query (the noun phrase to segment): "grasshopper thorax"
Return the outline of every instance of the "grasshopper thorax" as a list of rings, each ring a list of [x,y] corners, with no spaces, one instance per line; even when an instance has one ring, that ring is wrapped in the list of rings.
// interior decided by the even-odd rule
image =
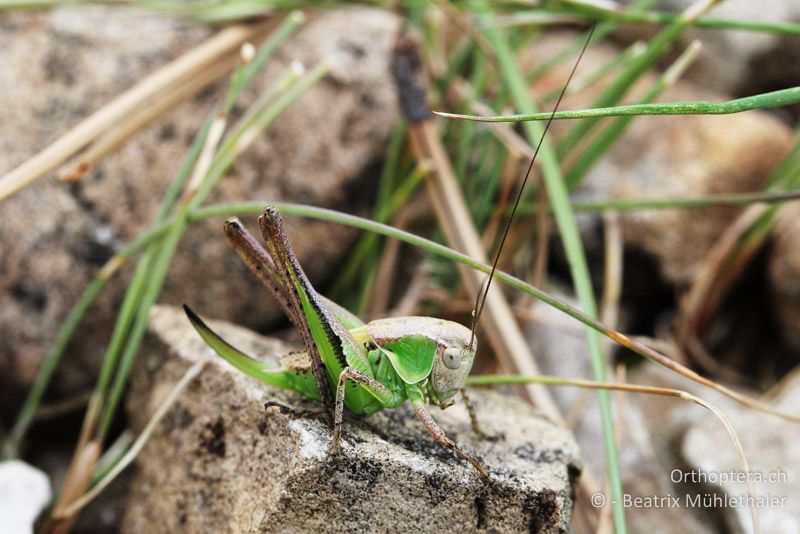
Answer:
[[[388,355],[398,374],[408,383],[425,383],[425,388],[431,402],[438,405],[449,405],[449,400],[462,388],[472,368],[476,347],[475,341],[470,348],[470,330],[459,323],[435,318],[414,316],[371,321],[364,328],[371,341]]]

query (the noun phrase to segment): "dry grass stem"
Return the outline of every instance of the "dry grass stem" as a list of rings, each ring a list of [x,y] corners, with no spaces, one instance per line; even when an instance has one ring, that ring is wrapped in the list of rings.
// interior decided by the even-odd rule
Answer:
[[[107,132],[128,120],[149,103],[158,99],[159,95],[170,87],[187,82],[230,53],[237,52],[244,42],[265,34],[276,22],[273,18],[256,24],[230,26],[149,76],[133,87],[120,95],[64,134],[43,150],[0,178],[0,201],[61,165],[69,158]]]

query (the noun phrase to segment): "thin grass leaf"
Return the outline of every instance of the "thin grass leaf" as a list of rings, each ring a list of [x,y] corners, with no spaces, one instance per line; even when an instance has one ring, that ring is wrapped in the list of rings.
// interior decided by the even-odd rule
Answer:
[[[786,192],[764,192],[711,195],[693,198],[668,198],[615,199],[604,201],[580,202],[573,203],[573,207],[576,212],[597,213],[608,210],[621,211],[639,211],[669,209],[692,209],[725,206],[744,206],[759,203],[770,204],[787,202],[800,199],[800,190]],[[534,209],[520,210],[523,214],[537,211]]]
[[[621,117],[608,124],[592,143],[583,149],[577,159],[570,167],[565,176],[566,185],[570,190],[574,190],[588,172],[627,130],[634,118],[630,117]],[[644,104],[655,101],[661,93],[676,82],[697,57],[701,47],[699,41],[694,41],[664,73],[642,97],[641,102]]]
[[[543,139],[543,130],[535,123],[527,122],[523,124],[530,144],[534,146],[540,145],[540,162],[545,186],[555,214],[556,223],[565,248],[577,297],[586,313],[592,318],[597,315],[596,303],[586,260],[574,215],[556,156],[547,139]],[[600,412],[615,529],[617,533],[624,533],[626,528],[621,479],[610,396],[606,390],[598,392],[598,403]],[[506,40],[499,30],[488,28],[485,33],[493,45],[502,77],[509,90],[516,108],[526,111],[534,111],[534,105],[528,89],[527,81],[516,66],[516,59]],[[606,364],[599,337],[594,331],[587,329],[587,336],[594,378],[600,382],[606,382]],[[479,20],[491,15],[484,6],[479,6]]]
[[[390,226],[352,215],[308,205],[273,201],[226,203],[207,206],[192,212],[190,219],[194,220],[235,215],[257,215],[262,213],[265,205],[272,205],[285,214],[311,218],[350,226],[396,239],[487,274],[491,271],[491,265],[477,261],[464,254],[427,239]],[[688,379],[717,391],[743,405],[800,424],[800,415],[783,412],[758,400],[749,397],[708,379],[668,357],[636,338],[627,336],[605,325],[590,315],[510,274],[499,270],[495,272],[496,279],[510,287],[533,297],[555,308],[615,342],[649,360],[680,374]]]
[[[580,22],[591,20],[607,23],[626,24],[669,25],[674,24],[679,15],[673,13],[632,9],[624,11],[591,7],[581,8],[566,6],[560,9],[539,9],[531,11],[521,11],[495,16],[490,23],[499,27],[510,27],[559,23],[560,24]],[[702,17],[691,22],[691,26],[700,28],[738,30],[788,36],[800,36],[800,25],[795,23],[767,22]]]
[[[794,105],[800,103],[800,86],[751,96],[718,103],[703,101],[693,101],[669,103],[652,103],[593,108],[580,110],[566,110],[556,112],[554,119],[575,119],[651,115],[712,115],[729,114]],[[441,117],[482,122],[509,122],[542,121],[549,119],[550,114],[544,112],[497,116],[466,115],[435,111]]]

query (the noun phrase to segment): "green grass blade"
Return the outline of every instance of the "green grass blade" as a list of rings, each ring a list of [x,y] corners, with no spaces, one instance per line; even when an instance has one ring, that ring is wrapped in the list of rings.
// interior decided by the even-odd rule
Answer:
[[[650,115],[702,115],[731,114],[755,110],[775,108],[800,103],[800,86],[751,96],[718,103],[703,101],[694,101],[667,103],[652,103],[573,110],[557,111],[554,119],[578,119]],[[501,116],[484,116],[455,114],[438,111],[434,113],[444,117],[482,122],[508,122],[545,121],[549,119],[551,114],[545,112],[529,113]]]
[[[565,248],[577,297],[586,314],[593,317],[597,314],[596,303],[586,260],[575,219],[556,156],[546,139],[542,139],[539,151],[541,167],[548,196],[553,208],[557,225]],[[602,426],[615,529],[618,534],[626,532],[621,479],[610,396],[607,391],[599,390],[597,394]],[[519,72],[514,54],[499,31],[495,29],[487,29],[485,34],[493,45],[503,79],[509,88],[516,108],[527,111],[534,111],[534,106],[525,77]],[[606,365],[599,337],[595,331],[587,329],[587,336],[594,378],[600,382],[606,382]],[[536,147],[543,135],[543,129],[533,122],[525,122],[525,131],[531,145]]]
[[[274,206],[284,214],[312,218],[345,225],[377,233],[423,249],[449,260],[461,263],[471,268],[487,274],[492,271],[491,266],[480,262],[440,244],[390,226],[352,215],[317,207],[291,203],[263,201],[223,204],[219,204],[199,209],[191,214],[191,220],[234,215],[257,215],[262,213],[265,205]],[[745,406],[794,422],[800,422],[800,416],[781,411],[763,402],[751,398],[712,381],[678,363],[638,340],[627,336],[605,325],[594,317],[512,275],[496,270],[495,275],[496,279],[514,289],[525,293],[548,305],[557,309],[631,351],[657,364],[676,372],[697,383],[715,390]]]
[[[631,124],[635,117],[619,117],[606,127],[589,146],[585,148],[566,174],[565,179],[568,189],[573,190],[592,167],[614,144],[621,137]],[[657,81],[646,93],[642,99],[642,103],[654,102],[659,95],[676,81],[695,59],[700,49],[700,43],[695,41],[686,49],[676,61]]]
[[[591,6],[579,7],[566,6],[561,9],[546,9],[518,11],[511,13],[494,17],[493,24],[500,26],[516,26],[537,25],[554,21],[562,23],[585,20],[592,20],[605,23],[629,24],[668,25],[674,24],[680,15],[673,13],[635,9],[620,11]],[[751,21],[702,17],[691,22],[691,26],[700,28],[713,29],[742,30],[752,32],[769,33],[775,35],[795,36],[800,35],[800,24],[791,23]]]

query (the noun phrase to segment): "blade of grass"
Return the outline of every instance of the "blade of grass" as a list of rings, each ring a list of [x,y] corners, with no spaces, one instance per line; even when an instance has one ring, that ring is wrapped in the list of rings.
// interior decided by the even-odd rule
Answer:
[[[540,159],[543,178],[549,199],[553,206],[557,226],[565,248],[577,297],[586,313],[593,318],[597,313],[595,299],[587,264],[575,219],[555,154],[545,138],[541,143]],[[626,532],[622,488],[610,397],[607,391],[599,390],[598,403],[600,411],[615,530],[618,534]],[[497,29],[487,29],[486,33],[495,50],[502,78],[509,89],[516,108],[526,111],[534,111],[534,106],[526,80],[517,67],[515,57],[502,34]],[[600,382],[606,382],[606,364],[599,338],[595,332],[587,329],[587,336],[594,378]],[[525,131],[530,144],[534,147],[544,132],[536,123],[525,122]],[[490,14],[483,4],[479,10],[481,20]]]
[[[514,289],[529,295],[555,308],[633,352],[657,364],[665,367],[695,382],[715,390],[745,406],[762,411],[793,422],[800,422],[800,415],[783,412],[706,378],[655,350],[638,339],[629,337],[605,325],[589,314],[537,288],[514,276],[498,270],[495,274],[496,279]],[[265,205],[273,205],[285,214],[312,218],[345,225],[373,232],[399,240],[487,274],[491,272],[491,266],[473,259],[469,256],[427,239],[389,226],[352,215],[317,207],[292,203],[264,201],[258,202],[229,203],[210,206],[195,211],[192,215],[192,220],[234,215],[256,215],[262,212]]]
[[[541,9],[533,11],[519,11],[494,17],[491,24],[501,27],[548,24],[554,19],[562,24],[592,20],[599,22],[612,22],[618,24],[638,24],[667,25],[674,24],[679,15],[674,13],[628,9],[624,11],[590,7],[582,8],[565,6],[560,9]],[[715,29],[740,30],[790,36],[800,35],[800,25],[792,23],[750,21],[702,17],[693,21],[690,25],[698,28]]]
[[[65,519],[74,515],[98,496],[126,467],[130,465],[142,449],[162,419],[168,412],[184,389],[202,372],[206,362],[198,362],[189,368],[163,401],[159,403],[158,408],[133,444],[117,459],[101,479],[96,482],[89,491],[73,501],[57,515],[53,514],[56,519]]]
[[[774,191],[763,191],[748,193],[742,193],[720,194],[689,198],[670,197],[662,198],[646,198],[616,199],[573,203],[573,208],[576,212],[587,213],[600,213],[607,210],[623,212],[669,209],[698,209],[710,207],[729,206],[745,206],[758,203],[771,204],[782,203],[794,200],[800,199],[800,190],[786,192]],[[521,215],[529,215],[538,212],[539,208],[530,204],[525,206],[521,206],[517,212]]]
[[[786,89],[765,93],[718,103],[695,101],[668,103],[652,103],[592,108],[580,110],[566,110],[556,112],[554,119],[577,119],[649,115],[691,115],[728,114],[800,104],[800,86]],[[442,117],[483,122],[509,122],[544,121],[549,118],[549,114],[544,112],[497,116],[466,115],[435,111],[434,112]]]

